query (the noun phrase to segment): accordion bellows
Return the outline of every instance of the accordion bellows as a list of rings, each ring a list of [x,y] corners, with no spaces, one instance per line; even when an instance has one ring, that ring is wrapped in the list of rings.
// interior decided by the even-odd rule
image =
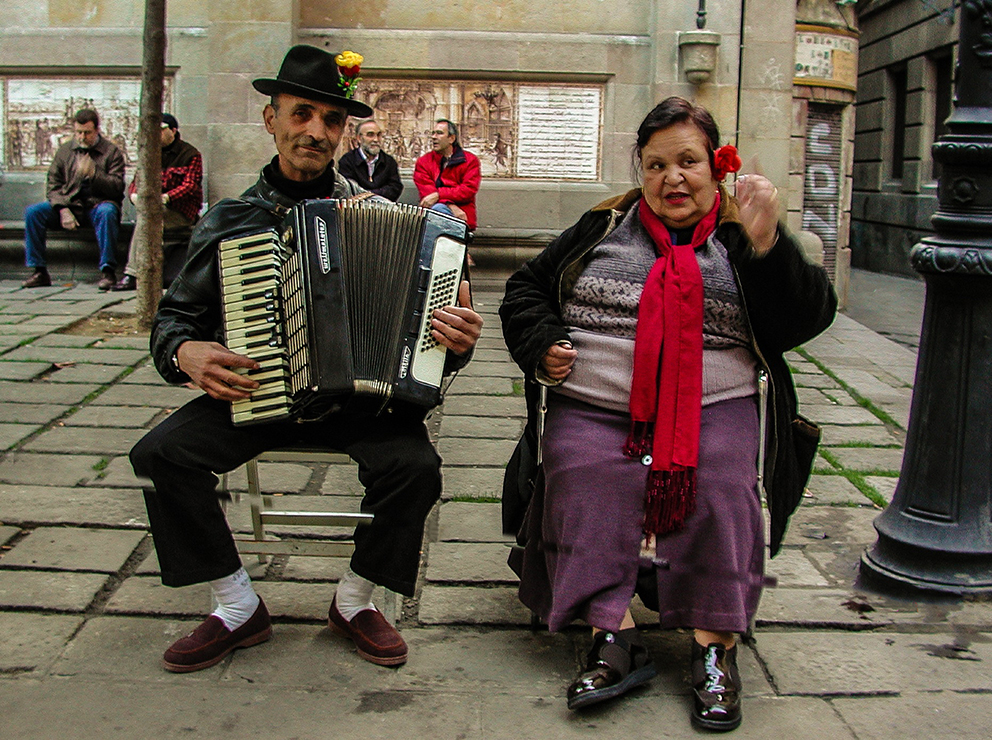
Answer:
[[[255,359],[262,366],[256,370],[237,370],[260,382],[250,399],[232,402],[232,420],[237,425],[278,420],[317,420],[343,407],[353,395],[379,399],[383,409],[393,398],[430,409],[440,403],[446,349],[431,337],[431,315],[435,308],[456,304],[465,256],[467,229],[465,223],[428,209],[376,200],[329,200],[302,201],[287,214],[280,231],[266,230],[220,242],[219,253],[225,335],[228,349]]]

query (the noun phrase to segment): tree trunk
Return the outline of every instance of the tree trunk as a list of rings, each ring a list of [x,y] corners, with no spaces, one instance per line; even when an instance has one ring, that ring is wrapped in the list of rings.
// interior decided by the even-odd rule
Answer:
[[[145,0],[145,7],[138,157],[137,221],[133,241],[131,258],[135,260],[137,276],[137,313],[139,330],[150,330],[162,292],[163,234],[163,213],[161,181],[161,121],[166,44],[166,0]]]

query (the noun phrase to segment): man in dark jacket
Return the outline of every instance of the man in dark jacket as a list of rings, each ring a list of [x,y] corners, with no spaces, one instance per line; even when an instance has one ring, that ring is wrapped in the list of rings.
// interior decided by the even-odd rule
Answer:
[[[398,200],[404,188],[400,178],[396,160],[382,149],[382,129],[375,120],[367,120],[358,125],[357,132],[359,146],[342,155],[338,163],[338,170],[344,177],[357,183],[367,190],[394,202]]]
[[[99,267],[103,274],[97,286],[102,290],[109,290],[116,281],[116,248],[124,190],[125,158],[119,148],[100,134],[98,113],[91,109],[81,109],[74,115],[74,137],[59,148],[50,166],[47,176],[48,200],[28,207],[25,212],[25,243],[26,265],[34,269],[34,273],[21,285],[30,288],[52,285],[46,264],[46,235],[49,228],[75,229],[81,225],[93,226],[100,253]]]
[[[466,222],[471,231],[477,228],[476,198],[481,182],[481,170],[478,158],[470,152],[466,151],[459,145],[456,124],[446,119],[439,119],[435,123],[431,133],[432,151],[421,156],[416,162],[413,178],[421,199],[419,203],[422,207],[436,209],[454,216]]]
[[[416,581],[425,519],[440,494],[440,463],[423,422],[425,410],[395,401],[369,410],[356,401],[321,421],[305,423],[282,421],[235,427],[231,421],[231,401],[248,398],[258,383],[235,369],[260,367],[257,362],[224,347],[217,246],[224,239],[278,226],[287,210],[303,198],[348,198],[365,192],[333,170],[333,156],[350,114],[368,117],[370,108],[350,98],[361,57],[348,51],[335,57],[316,47],[296,46],[288,51],[276,79],[255,79],[254,88],[272,97],[262,112],[266,128],[275,140],[278,155],[264,168],[257,182],[237,199],[223,200],[206,212],[193,232],[188,260],[160,304],[151,335],[152,354],[159,372],[171,383],[191,382],[207,393],[173,413],[134,447],[130,457],[136,474],[151,481],[145,488],[145,499],[164,584],[177,587],[207,581],[218,607],[199,627],[165,651],[165,669],[176,672],[194,671],[216,664],[235,648],[258,644],[271,636],[270,617],[242,565],[215,490],[217,472],[231,471],[265,450],[296,443],[342,450],[358,461],[365,494],[361,509],[375,518],[355,532],[355,550],[348,572],[341,578],[329,612],[329,626],[354,641],[362,657],[379,665],[399,665],[407,659],[407,647],[402,637],[370,603],[375,583],[412,597]],[[433,338],[448,349],[448,370],[465,364],[481,332],[482,318],[469,307],[469,285],[461,285],[460,304],[434,311]]]
[[[202,179],[203,169],[202,156],[196,148],[181,138],[178,121],[173,115],[167,113],[162,115],[161,134],[161,171],[163,214],[163,249],[167,257],[175,251],[180,251],[184,258],[191,228],[197,220],[203,199]],[[122,278],[113,286],[112,291],[128,291],[136,289],[137,272],[133,263],[133,240]],[[128,196],[133,203],[137,203],[137,176],[128,187]]]

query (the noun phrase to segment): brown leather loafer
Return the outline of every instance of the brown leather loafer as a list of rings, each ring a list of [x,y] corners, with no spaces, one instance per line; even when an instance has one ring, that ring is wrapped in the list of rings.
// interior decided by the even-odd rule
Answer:
[[[328,626],[332,631],[353,640],[361,657],[375,664],[385,666],[396,666],[407,662],[408,648],[405,642],[394,626],[390,625],[380,612],[374,609],[364,609],[349,621],[342,616],[337,607],[335,598],[330,607],[328,618]]]
[[[22,282],[22,287],[25,288],[46,287],[52,284],[49,274],[43,267],[42,269],[38,269],[26,280]]]
[[[102,276],[97,285],[98,290],[103,291],[110,291],[118,281],[114,270],[110,268],[104,268],[102,272]]]
[[[164,654],[163,662],[166,670],[179,673],[198,671],[215,665],[236,648],[253,646],[268,640],[272,636],[271,620],[264,602],[260,599],[256,611],[246,623],[232,632],[219,617],[211,615],[188,635],[175,642]]]
[[[691,718],[692,725],[700,728],[717,731],[730,731],[736,729],[742,722],[741,699],[742,687],[736,661],[737,645],[729,649],[719,643],[712,643],[705,647],[693,640],[691,654],[692,658],[691,669],[694,692],[694,706]]]

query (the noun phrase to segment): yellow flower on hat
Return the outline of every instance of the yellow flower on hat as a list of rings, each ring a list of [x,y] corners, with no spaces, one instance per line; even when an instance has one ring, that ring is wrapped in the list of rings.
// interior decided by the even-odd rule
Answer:
[[[341,73],[345,76],[351,78],[358,75],[360,67],[364,60],[363,56],[353,51],[345,51],[335,56],[335,61],[341,70]]]

